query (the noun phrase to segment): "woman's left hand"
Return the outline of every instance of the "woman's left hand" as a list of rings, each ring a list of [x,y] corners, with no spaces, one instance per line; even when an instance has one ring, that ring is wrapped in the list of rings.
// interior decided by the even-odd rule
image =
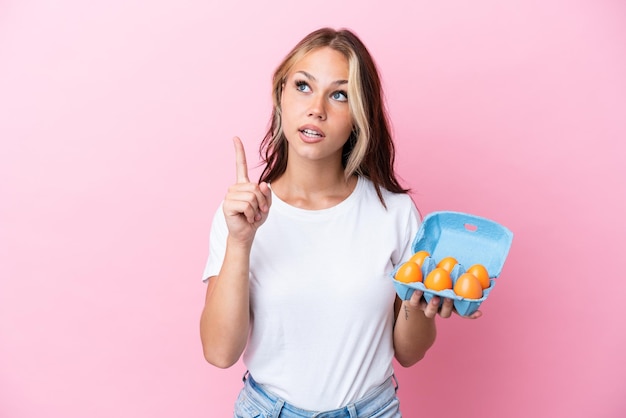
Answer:
[[[443,298],[443,303],[440,303],[442,299],[438,296],[435,296],[427,303],[423,297],[423,292],[415,289],[408,303],[413,307],[418,308],[422,310],[427,318],[434,318],[438,313],[441,318],[449,318],[454,313],[459,314],[454,307],[454,301],[449,298]],[[462,316],[463,318],[476,319],[482,316],[482,312],[478,310],[467,316]]]

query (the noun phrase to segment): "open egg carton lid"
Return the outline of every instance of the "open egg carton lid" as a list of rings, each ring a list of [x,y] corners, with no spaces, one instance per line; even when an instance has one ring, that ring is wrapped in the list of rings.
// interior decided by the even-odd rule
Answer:
[[[474,264],[482,264],[487,270],[491,278],[499,277],[510,248],[513,236],[510,230],[494,221],[478,216],[460,212],[446,211],[432,212],[425,217],[412,243],[413,252],[424,250],[429,252],[432,258],[439,260],[448,256],[454,256],[459,263],[467,268]]]

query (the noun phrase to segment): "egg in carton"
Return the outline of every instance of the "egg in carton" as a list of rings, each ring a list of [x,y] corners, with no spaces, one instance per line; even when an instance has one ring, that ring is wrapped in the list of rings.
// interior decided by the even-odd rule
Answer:
[[[422,274],[424,279],[436,267],[437,261],[449,256],[454,257],[458,262],[450,273],[454,285],[459,277],[471,266],[475,264],[481,264],[487,269],[490,279],[489,287],[483,290],[482,298],[476,299],[469,299],[456,295],[452,289],[437,291],[426,288],[422,282],[405,283],[395,280],[395,274],[397,270],[406,260],[399,264],[392,273],[392,279],[398,296],[403,300],[408,300],[416,289],[424,292],[424,298],[428,302],[436,295],[442,297],[453,299],[456,311],[463,316],[468,316],[475,312],[481,304],[486,299],[496,283],[495,279],[499,277],[510,248],[513,236],[510,230],[494,221],[467,213],[448,211],[441,211],[431,213],[425,217],[412,243],[412,249],[413,253],[423,250],[430,254],[422,264]]]

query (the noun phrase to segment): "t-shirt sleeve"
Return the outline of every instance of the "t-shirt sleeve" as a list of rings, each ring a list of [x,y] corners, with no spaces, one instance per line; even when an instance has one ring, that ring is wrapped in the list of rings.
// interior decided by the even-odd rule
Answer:
[[[220,204],[213,217],[210,233],[209,246],[209,256],[202,277],[202,281],[206,283],[210,277],[218,275],[224,259],[228,231],[222,207],[222,204]]]
[[[396,267],[398,264],[408,260],[413,254],[412,244],[421,222],[421,217],[417,208],[411,198],[407,196],[408,212],[406,216],[406,223],[403,229],[404,234],[399,234],[401,241],[399,244],[400,252],[399,250],[400,257],[392,262]]]

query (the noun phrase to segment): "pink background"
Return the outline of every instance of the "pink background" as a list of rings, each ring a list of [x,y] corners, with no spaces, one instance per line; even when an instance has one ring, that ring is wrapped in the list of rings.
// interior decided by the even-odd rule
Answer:
[[[425,359],[412,369],[397,368],[405,417],[622,417],[626,415],[626,329],[621,318],[626,284],[623,275],[626,198],[626,5],[620,0],[515,0],[370,2],[361,0],[274,1],[271,7],[254,2],[131,0],[102,2],[25,0],[0,3],[0,416],[10,418],[37,417],[228,417],[241,383],[242,363],[223,371],[204,363],[197,327],[206,287],[199,282],[207,254],[210,217],[235,175],[231,136],[241,135],[253,162],[270,114],[270,78],[275,65],[297,40],[322,25],[351,27],[364,39],[380,65],[397,139],[398,169],[424,215],[435,210],[459,210],[489,217],[508,226],[515,234],[510,256],[480,320],[439,320],[439,338]]]

